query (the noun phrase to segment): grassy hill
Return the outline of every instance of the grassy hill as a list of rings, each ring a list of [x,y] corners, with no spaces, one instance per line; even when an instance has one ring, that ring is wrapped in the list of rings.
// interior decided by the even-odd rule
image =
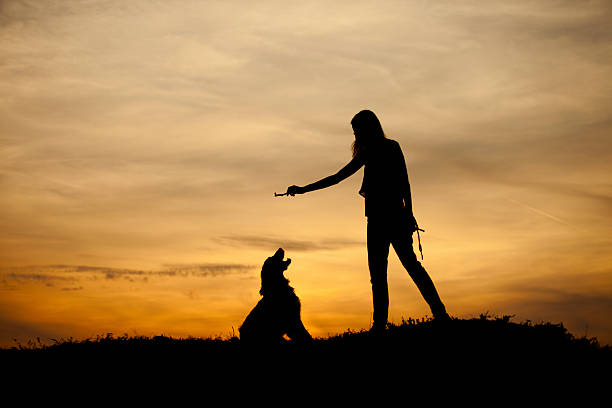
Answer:
[[[236,400],[285,402],[308,399],[310,405],[328,405],[331,397],[338,404],[348,405],[347,399],[362,404],[363,398],[386,397],[388,404],[403,398],[410,403],[416,395],[434,402],[447,398],[462,398],[467,402],[476,396],[484,401],[504,401],[510,397],[521,404],[539,395],[541,401],[565,401],[569,393],[583,401],[595,401],[607,392],[612,364],[612,348],[600,345],[595,338],[576,338],[560,324],[523,322],[515,323],[507,316],[495,317],[483,316],[473,319],[453,319],[447,322],[409,319],[398,325],[390,325],[382,335],[374,335],[364,330],[353,331],[303,344],[285,342],[274,345],[246,345],[237,338],[174,338],[165,336],[137,337],[107,335],[85,340],[63,339],[50,346],[32,342],[7,349],[0,349],[0,367],[4,375],[3,390],[12,391],[27,388],[21,395],[39,394],[42,388],[50,389],[61,403],[71,394],[81,402],[103,397],[113,401],[123,400],[127,396],[141,404],[140,398],[154,399],[160,395],[180,397],[189,403],[208,401],[213,397],[232,403]]]
[[[281,403],[300,402],[318,406],[336,404],[363,403],[365,399],[386,399],[388,404],[403,399],[406,404],[423,398],[437,405],[444,399],[471,402],[474,398],[497,403],[511,399],[522,405],[536,400],[565,402],[570,394],[580,399],[582,405],[590,400],[594,404],[609,389],[612,348],[600,345],[595,338],[576,338],[560,324],[523,322],[512,322],[510,316],[494,317],[483,315],[474,319],[453,319],[447,322],[409,319],[398,325],[390,325],[382,335],[374,335],[364,330],[347,332],[305,344],[286,342],[267,346],[242,344],[238,338],[174,338],[165,336],[137,337],[107,335],[85,340],[63,339],[50,346],[32,342],[0,351],[0,364],[4,377],[3,388],[8,391],[26,388],[21,398],[38,393],[44,385],[62,402],[73,393],[77,401],[96,401],[102,397],[125,404],[125,395],[142,405],[142,397],[154,400],[162,395],[203,404],[215,397],[233,405],[238,400]]]
[[[208,363],[227,362],[239,363],[263,355],[290,356],[294,358],[303,358],[307,361],[314,359],[327,361],[349,359],[353,356],[366,355],[372,351],[395,361],[421,359],[430,356],[447,359],[463,359],[476,362],[486,362],[492,358],[510,361],[525,360],[564,360],[570,362],[580,362],[612,361],[612,347],[600,345],[596,338],[574,337],[562,324],[522,322],[512,322],[510,316],[496,317],[482,315],[473,319],[453,319],[447,322],[440,322],[429,319],[409,319],[398,325],[390,324],[384,334],[374,335],[365,330],[352,331],[326,338],[318,338],[308,344],[297,344],[288,341],[273,345],[245,345],[236,337],[226,339],[216,338],[175,338],[164,336],[146,337],[114,336],[110,334],[82,340],[66,339],[58,340],[52,345],[44,345],[39,342],[32,342],[7,349],[0,349],[0,357],[5,361],[34,361],[38,359],[60,357],[66,361],[73,359],[110,357],[145,358],[153,356],[161,362],[166,358],[171,359],[188,357],[190,361],[202,359]]]

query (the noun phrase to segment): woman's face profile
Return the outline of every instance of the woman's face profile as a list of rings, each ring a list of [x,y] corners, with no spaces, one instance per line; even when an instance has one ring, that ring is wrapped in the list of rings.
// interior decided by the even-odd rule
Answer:
[[[356,140],[362,138],[363,134],[363,133],[358,127],[352,126],[353,130],[353,134],[354,134]]]

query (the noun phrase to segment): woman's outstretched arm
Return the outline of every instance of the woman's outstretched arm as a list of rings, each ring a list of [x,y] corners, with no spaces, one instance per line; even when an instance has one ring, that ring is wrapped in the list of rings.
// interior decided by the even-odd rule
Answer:
[[[346,165],[335,174],[324,178],[308,185],[301,187],[294,185],[290,186],[287,190],[287,194],[293,196],[296,194],[304,194],[304,193],[329,187],[338,183],[354,174],[363,166],[364,162],[359,158],[355,157]]]

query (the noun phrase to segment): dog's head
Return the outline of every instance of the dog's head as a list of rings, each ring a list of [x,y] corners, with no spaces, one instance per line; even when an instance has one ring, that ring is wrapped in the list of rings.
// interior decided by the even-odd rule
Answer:
[[[290,257],[283,261],[284,255],[284,250],[281,248],[279,248],[274,255],[266,259],[262,268],[262,270],[271,271],[277,271],[281,274],[286,270],[291,262]]]

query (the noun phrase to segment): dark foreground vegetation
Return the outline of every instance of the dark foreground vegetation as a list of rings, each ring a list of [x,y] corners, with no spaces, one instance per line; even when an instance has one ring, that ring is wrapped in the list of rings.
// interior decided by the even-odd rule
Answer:
[[[286,341],[273,345],[244,344],[237,338],[173,338],[165,336],[137,337],[106,335],[84,340],[65,339],[48,346],[35,342],[0,350],[0,368],[4,375],[3,389],[11,392],[27,386],[23,397],[41,393],[42,383],[62,400],[71,395],[86,395],[89,402],[106,396],[114,401],[125,397],[157,399],[162,394],[202,404],[214,395],[230,402],[240,399],[247,401],[297,401],[326,406],[332,397],[336,404],[348,404],[347,399],[360,404],[369,398],[387,398],[390,402],[403,398],[410,402],[423,397],[436,404],[444,399],[471,401],[475,398],[490,402],[511,399],[521,403],[535,400],[565,402],[571,394],[583,403],[597,400],[596,395],[605,395],[609,386],[612,349],[601,345],[593,338],[576,338],[560,324],[523,322],[512,322],[510,316],[496,317],[483,315],[474,319],[454,319],[444,322],[428,319],[403,321],[400,325],[389,325],[383,334],[375,335],[366,331],[348,331],[340,335],[315,339],[312,343],[300,344]]]
[[[59,359],[66,364],[86,361],[101,363],[112,361],[144,361],[161,366],[195,366],[208,368],[247,365],[289,359],[295,363],[301,360],[305,364],[316,364],[320,367],[359,362],[366,364],[404,364],[436,359],[441,361],[486,364],[519,364],[556,363],[590,365],[609,364],[612,360],[612,347],[600,345],[595,338],[576,338],[561,324],[522,322],[512,322],[510,316],[496,317],[483,315],[473,319],[454,319],[444,322],[427,319],[415,320],[409,319],[398,325],[390,324],[383,334],[373,334],[366,331],[349,331],[332,337],[315,339],[312,343],[298,344],[288,341],[273,345],[250,345],[241,343],[237,336],[228,339],[214,338],[175,338],[163,336],[147,337],[114,336],[110,334],[84,340],[62,339],[51,345],[34,342],[0,350],[0,359],[5,363],[35,363]]]

